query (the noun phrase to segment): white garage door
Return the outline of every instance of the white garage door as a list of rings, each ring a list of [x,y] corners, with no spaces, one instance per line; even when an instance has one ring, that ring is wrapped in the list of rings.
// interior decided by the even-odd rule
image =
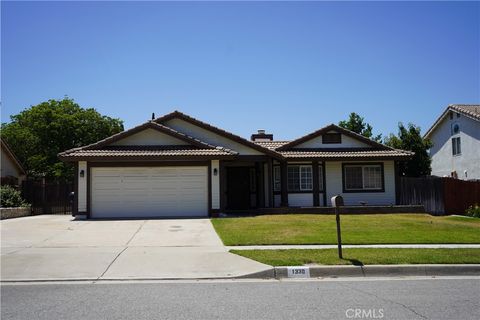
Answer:
[[[93,167],[91,173],[91,218],[139,217],[170,217],[193,216],[208,216],[208,196],[207,167]]]

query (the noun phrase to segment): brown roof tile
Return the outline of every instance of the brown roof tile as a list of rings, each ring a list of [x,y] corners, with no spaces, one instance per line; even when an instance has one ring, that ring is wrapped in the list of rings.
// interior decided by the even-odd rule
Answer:
[[[414,154],[411,152],[400,150],[367,150],[342,150],[344,151],[336,150],[307,150],[283,151],[279,152],[287,159],[292,158],[311,158],[334,159],[355,159],[362,158],[360,159],[373,158],[409,158]]]
[[[117,158],[126,157],[130,158],[141,157],[171,157],[194,156],[232,156],[236,154],[236,152],[218,148],[212,149],[179,148],[178,146],[170,148],[166,146],[159,147],[151,146],[142,147],[140,146],[123,146],[120,148],[113,148],[113,147],[95,150],[79,150],[61,155],[62,158],[66,160],[70,160],[82,158],[100,158],[104,157],[111,158]]]
[[[436,120],[432,126],[427,131],[424,136],[425,138],[429,138],[433,131],[448,114],[451,111],[457,112],[473,119],[480,121],[480,104],[450,104],[444,111]]]

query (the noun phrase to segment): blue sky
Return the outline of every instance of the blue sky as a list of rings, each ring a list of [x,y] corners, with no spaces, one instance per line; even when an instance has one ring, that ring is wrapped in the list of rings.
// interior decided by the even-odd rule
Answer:
[[[362,115],[372,124],[376,133],[396,132],[398,121],[417,123],[425,131],[449,103],[480,103],[480,2],[356,2],[264,2],[260,3],[210,2],[193,3],[145,2],[2,2],[1,42],[2,122],[25,108],[51,98],[72,97],[83,107],[94,107],[103,114],[124,119],[126,128],[148,121],[153,111],[158,116],[176,109],[245,137],[262,127],[279,139],[292,139],[331,123],[337,123],[353,111]]]

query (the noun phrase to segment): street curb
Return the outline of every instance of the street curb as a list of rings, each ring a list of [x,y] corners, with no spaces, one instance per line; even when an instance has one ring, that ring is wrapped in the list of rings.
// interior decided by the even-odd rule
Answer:
[[[451,276],[480,275],[480,264],[455,264],[423,265],[375,265],[357,266],[347,265],[343,266],[339,265],[331,266],[311,266],[307,267],[303,266],[297,268],[308,268],[310,278],[327,277],[377,277],[400,276]],[[293,267],[275,267],[275,279],[288,278],[288,269]]]
[[[20,279],[0,280],[1,284],[15,283],[44,282],[93,282],[134,281],[176,280],[205,280],[252,279],[270,279],[297,278],[327,278],[350,277],[390,277],[413,276],[425,276],[429,277],[440,276],[480,276],[480,264],[423,264],[421,265],[368,265],[364,266],[344,265],[318,266],[291,266],[273,267],[269,269],[245,275],[229,277],[169,278],[157,278],[153,277],[145,278],[128,278],[108,279],[102,278],[52,279]],[[309,269],[305,276],[289,277],[288,272],[288,268]]]

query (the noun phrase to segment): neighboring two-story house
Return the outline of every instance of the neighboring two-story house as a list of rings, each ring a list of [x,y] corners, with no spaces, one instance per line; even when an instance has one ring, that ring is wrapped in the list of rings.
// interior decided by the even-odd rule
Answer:
[[[429,139],[433,142],[433,146],[430,151],[432,162],[432,175],[444,177],[445,176],[466,180],[480,179],[480,105],[451,104],[446,109],[427,132],[424,137]]]

